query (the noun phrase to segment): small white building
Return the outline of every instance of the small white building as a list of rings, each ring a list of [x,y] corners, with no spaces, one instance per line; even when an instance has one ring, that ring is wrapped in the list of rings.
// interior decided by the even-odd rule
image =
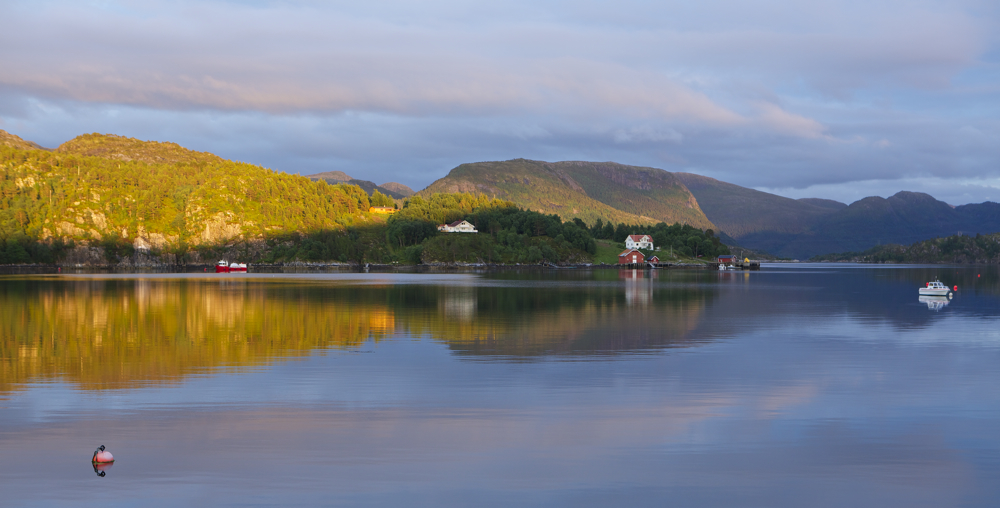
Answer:
[[[457,221],[450,224],[442,224],[437,227],[439,231],[451,233],[477,233],[475,226],[465,220]]]
[[[629,235],[625,242],[625,249],[636,249],[653,250],[653,239],[648,235]]]

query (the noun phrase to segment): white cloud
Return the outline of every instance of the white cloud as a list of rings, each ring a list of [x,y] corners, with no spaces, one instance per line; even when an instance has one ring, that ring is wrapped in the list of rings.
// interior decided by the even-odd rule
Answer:
[[[756,119],[760,124],[778,133],[807,138],[819,138],[824,136],[825,127],[815,120],[791,113],[774,104],[761,102],[754,105],[758,112]]]

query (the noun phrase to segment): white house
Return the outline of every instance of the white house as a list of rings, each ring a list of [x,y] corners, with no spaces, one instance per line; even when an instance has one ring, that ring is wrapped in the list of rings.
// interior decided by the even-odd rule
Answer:
[[[625,245],[626,249],[638,249],[653,250],[653,239],[648,235],[630,235],[626,238]]]
[[[438,226],[438,230],[443,232],[454,233],[456,232],[461,233],[477,233],[475,226],[464,220],[456,221],[450,224],[442,224]]]

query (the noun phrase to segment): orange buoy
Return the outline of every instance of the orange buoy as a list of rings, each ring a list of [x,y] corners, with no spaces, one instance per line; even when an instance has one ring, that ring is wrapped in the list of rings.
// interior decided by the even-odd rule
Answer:
[[[115,460],[113,456],[110,452],[105,451],[105,446],[101,445],[98,449],[96,449],[92,458],[92,463],[98,464],[99,463],[111,463]]]

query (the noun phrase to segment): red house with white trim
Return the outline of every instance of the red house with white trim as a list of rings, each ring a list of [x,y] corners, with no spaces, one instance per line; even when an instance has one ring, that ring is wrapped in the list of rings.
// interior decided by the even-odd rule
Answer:
[[[645,263],[645,257],[643,253],[636,249],[628,249],[618,255],[618,264],[640,264]]]

